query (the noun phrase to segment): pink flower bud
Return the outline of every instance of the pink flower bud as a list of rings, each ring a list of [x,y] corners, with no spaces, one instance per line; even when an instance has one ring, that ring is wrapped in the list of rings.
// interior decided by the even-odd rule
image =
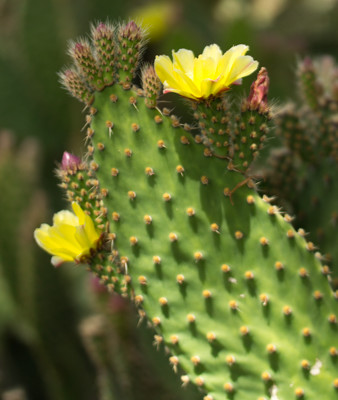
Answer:
[[[80,158],[68,152],[64,152],[63,155],[61,164],[61,168],[66,171],[67,170],[72,169],[76,169],[79,165],[81,162]]]
[[[125,26],[125,29],[129,34],[139,29],[135,22],[133,21],[128,22]]]
[[[75,46],[75,51],[82,52],[83,52],[84,48],[83,44],[81,43],[76,43]]]
[[[92,28],[92,34],[94,41],[99,41],[105,39],[113,40],[114,34],[114,27],[109,24],[107,24],[100,22],[97,26]],[[99,46],[99,43],[95,44]]]
[[[262,67],[259,72],[256,80],[252,84],[250,89],[250,93],[247,100],[251,110],[256,110],[262,107],[267,107],[267,97],[269,86],[269,79],[268,74],[266,68]]]
[[[90,48],[87,42],[77,42],[77,43],[76,42],[71,50],[70,48],[70,55],[72,56],[79,61],[80,63],[83,58],[87,59],[91,55],[90,52]]]
[[[123,38],[126,38],[132,41],[140,41],[143,37],[143,32],[141,27],[137,25],[134,21],[129,21],[126,25],[122,25],[120,29],[120,33]]]
[[[99,22],[99,24],[96,29],[98,30],[96,31],[105,31],[107,29],[107,25],[101,22],[100,24]]]

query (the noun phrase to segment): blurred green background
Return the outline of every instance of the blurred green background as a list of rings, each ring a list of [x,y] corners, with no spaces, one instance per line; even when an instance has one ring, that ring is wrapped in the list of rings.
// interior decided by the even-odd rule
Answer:
[[[271,81],[271,97],[278,105],[294,96],[295,90],[294,70],[297,59],[306,55],[332,54],[337,60],[338,44],[338,2],[334,0],[185,0],[181,1],[35,0],[0,0],[0,395],[3,400],[44,399],[183,399],[198,398],[193,390],[182,393],[176,378],[172,375],[162,352],[153,355],[151,332],[144,327],[135,330],[137,317],[127,303],[109,295],[80,267],[64,266],[57,270],[52,267],[48,257],[34,243],[32,233],[42,222],[51,221],[52,214],[66,206],[54,172],[56,162],[60,161],[64,150],[80,155],[83,150],[83,106],[61,89],[57,74],[70,60],[66,53],[68,40],[88,34],[91,22],[108,19],[115,21],[133,18],[148,25],[149,41],[145,56],[146,61],[152,62],[156,54],[170,54],[172,49],[189,48],[197,54],[208,44],[218,43],[224,51],[233,45],[241,43],[250,45],[250,54],[269,70]],[[241,91],[247,91],[251,80],[247,79]]]

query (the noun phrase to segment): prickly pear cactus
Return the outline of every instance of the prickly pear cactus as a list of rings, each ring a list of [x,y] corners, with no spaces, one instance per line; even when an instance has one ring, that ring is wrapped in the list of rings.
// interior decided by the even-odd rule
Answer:
[[[158,347],[165,346],[171,353],[170,362],[174,370],[180,372],[183,385],[193,384],[200,388],[204,400],[248,400],[333,399],[337,397],[337,296],[329,287],[326,270],[314,255],[312,245],[290,225],[291,218],[269,203],[270,199],[257,193],[250,169],[251,163],[257,156],[273,122],[267,101],[268,77],[265,68],[261,69],[248,97],[239,104],[230,101],[231,96],[227,91],[205,98],[189,100],[197,123],[190,127],[166,109],[158,110],[157,103],[161,85],[152,67],[145,67],[142,74],[143,88],[135,88],[132,83],[142,50],[144,32],[133,22],[116,27],[100,24],[92,28],[92,42],[75,43],[70,50],[75,66],[62,73],[63,83],[75,97],[87,104],[89,113],[86,117],[88,150],[83,162],[74,160],[62,164],[60,175],[69,199],[76,202],[92,217],[96,227],[102,232],[100,241],[89,255],[82,259],[110,288],[133,300],[138,308],[141,319],[146,318],[155,331],[154,339]]]
[[[277,196],[280,203],[286,205],[296,217],[294,222],[295,226],[300,226],[309,232],[309,239],[316,243],[324,254],[324,258],[330,267],[333,286],[338,288],[338,248],[336,244],[338,239],[337,206],[338,184],[337,180],[338,168],[338,102],[337,89],[338,69],[333,59],[327,56],[314,61],[308,58],[300,62],[297,69],[299,83],[298,88],[298,103],[289,103],[279,113],[277,120],[277,132],[285,148],[272,151],[268,162],[269,166],[264,174],[266,179],[266,189],[272,194]]]

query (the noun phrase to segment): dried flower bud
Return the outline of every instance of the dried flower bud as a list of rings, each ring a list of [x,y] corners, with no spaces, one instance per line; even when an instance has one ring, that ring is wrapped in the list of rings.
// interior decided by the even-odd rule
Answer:
[[[256,80],[252,84],[250,89],[250,93],[247,100],[249,108],[252,110],[257,110],[261,107],[267,107],[267,95],[269,87],[269,79],[268,74],[266,68],[262,67],[259,72]]]

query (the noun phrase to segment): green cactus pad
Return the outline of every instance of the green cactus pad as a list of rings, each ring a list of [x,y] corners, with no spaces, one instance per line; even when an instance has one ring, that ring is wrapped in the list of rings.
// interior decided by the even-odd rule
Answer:
[[[117,273],[124,273],[125,288],[139,308],[141,318],[146,317],[156,332],[155,341],[164,343],[171,353],[170,361],[174,370],[183,371],[182,384],[192,383],[200,388],[205,400],[248,400],[267,399],[276,400],[334,398],[337,394],[337,311],[336,300],[320,263],[313,254],[313,246],[290,226],[290,218],[257,194],[250,179],[238,172],[229,158],[237,152],[243,152],[243,167],[249,167],[253,157],[252,149],[240,148],[246,143],[251,144],[253,125],[265,136],[268,105],[264,104],[264,116],[258,109],[242,110],[244,124],[240,125],[241,146],[230,140],[231,151],[224,145],[226,157],[215,155],[211,147],[198,136],[193,136],[176,117],[147,106],[142,89],[130,89],[130,82],[137,65],[120,69],[128,54],[139,54],[140,36],[129,53],[126,47],[134,45],[128,35],[141,32],[130,22],[119,30],[127,35],[117,54],[116,68],[119,72],[119,83],[96,93],[87,121],[90,125],[89,165],[95,174],[110,225],[110,236],[113,240],[113,255]],[[202,119],[208,120],[210,112],[206,105]],[[230,132],[231,139],[237,132]]]
[[[315,399],[320,395],[335,396],[333,383],[337,370],[329,349],[336,343],[336,322],[329,323],[328,318],[335,315],[335,300],[319,263],[311,253],[304,238],[296,233],[275,207],[264,201],[251,189],[242,186],[233,194],[232,201],[223,193],[225,188],[232,189],[244,179],[242,175],[228,170],[224,160],[205,156],[203,146],[196,144],[193,137],[181,128],[172,128],[171,120],[162,116],[157,110],[149,110],[135,93],[115,86],[97,94],[93,105],[97,112],[92,119],[95,170],[101,189],[108,189],[108,195],[104,200],[111,223],[111,229],[116,235],[115,244],[131,278],[136,302],[140,305],[176,358],[171,358],[174,368],[178,362],[191,380],[216,400],[227,398],[249,400],[261,397],[271,398],[273,391],[278,389],[278,400],[296,398],[295,390],[300,387],[306,394],[306,399]],[[112,168],[119,171],[114,177],[111,173]],[[110,132],[107,121],[114,123]],[[313,374],[318,366],[320,371],[318,375]],[[111,102],[111,93],[117,101]]]

